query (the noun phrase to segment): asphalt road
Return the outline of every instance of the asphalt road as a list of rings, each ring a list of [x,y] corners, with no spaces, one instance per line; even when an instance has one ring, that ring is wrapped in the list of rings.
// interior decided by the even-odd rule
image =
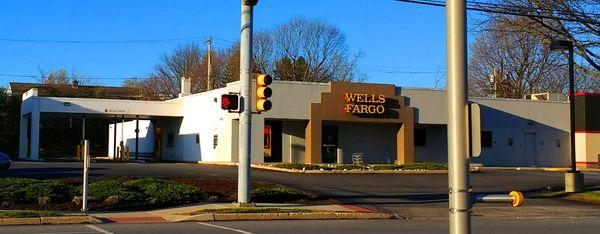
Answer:
[[[79,233],[143,233],[147,234],[160,233],[212,233],[217,234],[224,233],[242,233],[246,234],[259,233],[284,233],[288,234],[301,233],[339,233],[350,234],[355,233],[359,234],[368,233],[448,233],[448,220],[432,220],[426,221],[402,220],[325,220],[323,221],[283,221],[213,222],[205,223],[195,222],[148,224],[109,224],[87,225],[55,225],[33,226],[18,226],[0,227],[0,233],[9,233],[13,234],[30,233],[74,234]],[[504,220],[474,220],[472,224],[472,233],[487,233],[491,234],[518,233],[544,234],[561,233],[597,233],[600,228],[600,218],[591,218],[587,219],[549,219],[515,220],[508,222]]]
[[[397,213],[407,208],[433,207],[443,209],[447,208],[447,174],[300,174],[252,169],[252,180],[282,184],[326,197],[342,201],[346,203],[367,206],[386,212]],[[237,178],[237,166],[222,166],[181,163],[93,163],[90,176],[95,177],[132,177],[141,176],[164,177],[220,177]],[[564,182],[564,174],[555,172],[531,171],[488,170],[477,173],[472,173],[471,182],[474,192],[495,193],[506,193],[512,190],[524,191],[552,186],[562,186]],[[5,176],[12,176],[34,178],[66,178],[81,177],[82,162],[13,162],[13,166]],[[525,205],[561,207],[590,208],[589,204],[585,204],[554,199],[527,199]],[[586,184],[600,184],[600,174],[586,174]],[[480,204],[476,206],[502,206],[506,208],[507,204]],[[590,206],[599,210],[600,206]]]

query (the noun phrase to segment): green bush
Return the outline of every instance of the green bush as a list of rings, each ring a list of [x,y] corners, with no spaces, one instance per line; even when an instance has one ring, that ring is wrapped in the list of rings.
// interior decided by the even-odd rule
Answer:
[[[335,170],[345,170],[343,169],[350,170],[357,170],[364,169],[364,166],[355,164],[339,164],[335,166]]]
[[[417,163],[401,165],[389,164],[378,164],[370,165],[371,170],[395,170],[399,169],[406,170],[447,170],[447,164],[443,163],[429,162],[420,162],[422,163]]]
[[[89,196],[97,200],[102,200],[107,198],[111,196],[118,196],[125,201],[130,202],[143,202],[147,197],[138,187],[125,185],[122,181],[113,179],[108,180],[101,180],[90,183],[88,188]]]
[[[405,170],[416,170],[420,169],[427,170],[447,170],[447,164],[445,163],[428,162],[424,162],[422,163],[418,163],[403,165],[401,165],[401,168]]]
[[[275,164],[272,166],[279,168],[289,169],[304,170],[302,169],[309,170],[320,170],[322,167],[319,165],[311,164],[293,163],[277,163],[279,164]]]
[[[134,187],[138,189],[149,198],[155,198],[157,203],[166,204],[184,204],[201,201],[205,197],[204,193],[195,187],[171,181],[151,178],[141,178],[128,181],[122,184],[129,187]]]
[[[305,193],[285,187],[281,186],[275,186],[277,187],[265,188],[261,188],[253,189],[250,195],[252,201],[257,202],[269,202],[273,203],[282,202],[288,202],[300,200],[309,198],[309,195]]]
[[[77,195],[78,190],[76,186],[69,185],[61,181],[55,180],[42,180],[19,178],[0,178],[0,201],[13,203],[17,204],[22,203],[36,203],[39,197],[49,197],[54,202],[63,202],[71,200],[73,196]]]
[[[401,167],[400,165],[392,164],[374,164],[376,165],[372,165],[369,167],[373,170],[393,170],[400,169]]]

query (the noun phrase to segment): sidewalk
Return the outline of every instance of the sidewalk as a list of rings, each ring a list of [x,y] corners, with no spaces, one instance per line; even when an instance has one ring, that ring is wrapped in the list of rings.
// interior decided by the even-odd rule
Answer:
[[[356,206],[342,205],[308,205],[288,204],[266,203],[257,203],[253,208],[259,209],[274,208],[288,210],[297,210],[301,212],[271,213],[220,213],[215,211],[194,215],[189,213],[205,210],[233,209],[239,207],[231,203],[211,203],[156,210],[135,212],[90,212],[88,214],[105,222],[130,223],[165,222],[200,221],[250,220],[278,220],[301,219],[362,219],[385,218],[391,218],[392,215],[387,215],[360,207]]]

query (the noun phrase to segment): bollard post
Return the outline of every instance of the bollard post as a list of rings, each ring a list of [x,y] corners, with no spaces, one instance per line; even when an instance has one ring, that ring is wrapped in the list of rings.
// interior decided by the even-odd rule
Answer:
[[[83,149],[82,148],[83,154],[83,182],[82,203],[82,207],[81,211],[86,212],[88,208],[87,199],[88,201],[88,172],[90,164],[89,147],[89,142],[88,140],[84,140]]]

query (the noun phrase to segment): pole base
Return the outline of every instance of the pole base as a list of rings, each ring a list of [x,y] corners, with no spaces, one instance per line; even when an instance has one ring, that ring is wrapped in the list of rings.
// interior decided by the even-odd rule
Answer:
[[[566,172],[565,175],[565,192],[582,192],[584,189],[584,176],[581,172],[577,171],[578,172]]]

